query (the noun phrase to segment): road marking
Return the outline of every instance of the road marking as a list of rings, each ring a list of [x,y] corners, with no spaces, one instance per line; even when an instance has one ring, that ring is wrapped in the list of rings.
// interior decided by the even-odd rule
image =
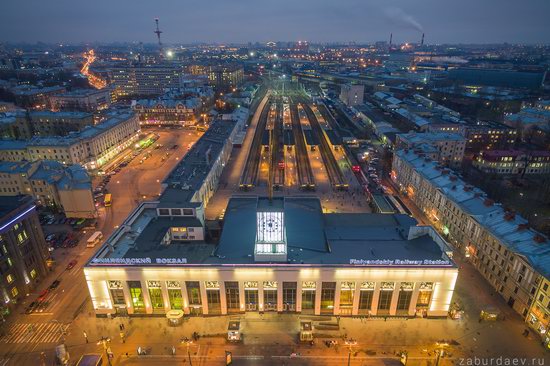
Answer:
[[[0,343],[54,343],[60,340],[62,336],[61,329],[62,325],[66,333],[69,324],[62,324],[50,322],[47,323],[17,323],[12,325],[8,330],[8,334],[0,338]],[[29,331],[29,326],[33,326],[33,330]],[[0,366],[4,366],[1,363]]]

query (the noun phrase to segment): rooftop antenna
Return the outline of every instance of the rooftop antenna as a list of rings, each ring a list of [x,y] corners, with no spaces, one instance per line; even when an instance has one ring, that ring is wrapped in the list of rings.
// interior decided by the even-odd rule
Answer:
[[[420,47],[423,47],[424,45],[424,39],[425,35],[426,34],[422,33],[421,44],[420,42]]]
[[[155,18],[156,28],[157,29],[153,32],[157,35],[158,41],[158,43],[161,56],[162,54],[162,48],[161,35],[162,31],[159,28],[159,18]]]
[[[391,49],[392,43],[393,33],[390,33],[390,38],[389,45]]]

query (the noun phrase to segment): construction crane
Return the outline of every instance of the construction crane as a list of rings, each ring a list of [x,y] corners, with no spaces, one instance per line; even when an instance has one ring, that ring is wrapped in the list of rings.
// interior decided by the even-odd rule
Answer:
[[[162,31],[159,28],[159,19],[155,17],[156,29],[154,32],[157,36],[158,40],[159,50],[161,56],[161,58],[163,54],[162,49],[161,35]]]

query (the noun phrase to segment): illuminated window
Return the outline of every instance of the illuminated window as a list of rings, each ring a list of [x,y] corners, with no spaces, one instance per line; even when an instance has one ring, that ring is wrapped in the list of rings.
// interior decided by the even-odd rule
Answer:
[[[37,274],[36,270],[34,269],[33,268],[30,272],[31,279],[32,277],[33,279],[36,278]]]
[[[13,264],[11,258],[8,257],[7,260],[8,264],[10,267],[14,265]]]
[[[15,287],[14,286],[11,290],[12,297],[16,297],[18,294],[18,289]]]
[[[6,280],[8,284],[11,284],[14,280],[14,279],[13,275],[9,274],[6,276]]]
[[[19,244],[23,243],[28,237],[26,231],[24,230],[22,230],[17,236]]]

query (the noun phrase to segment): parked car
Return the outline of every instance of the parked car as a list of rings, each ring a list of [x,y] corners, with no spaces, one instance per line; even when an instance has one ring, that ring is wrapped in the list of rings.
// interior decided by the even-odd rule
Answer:
[[[49,290],[54,290],[59,286],[60,282],[60,280],[57,280],[53,281],[49,288]]]
[[[40,302],[44,301],[49,292],[49,291],[50,290],[46,289],[44,290],[40,293],[38,298],[37,301]]]
[[[36,301],[34,301],[30,303],[25,310],[25,314],[29,314],[32,313],[38,304]]]
[[[71,261],[70,261],[68,265],[67,266],[67,270],[70,270],[75,267],[75,266],[77,262],[77,260],[75,259]]]

